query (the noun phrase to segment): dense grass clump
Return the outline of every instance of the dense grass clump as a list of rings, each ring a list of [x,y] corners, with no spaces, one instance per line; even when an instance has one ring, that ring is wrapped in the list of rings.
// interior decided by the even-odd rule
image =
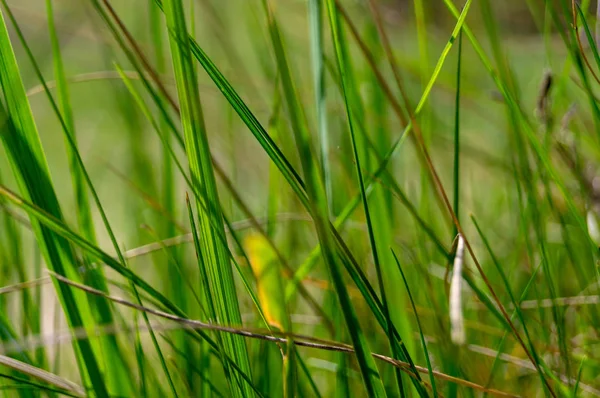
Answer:
[[[300,397],[361,396],[600,396],[600,303],[598,259],[600,204],[600,64],[597,5],[587,1],[528,2],[479,0],[403,1],[148,0],[8,3],[2,0],[0,27],[0,392],[7,396],[163,397],[168,396]]]

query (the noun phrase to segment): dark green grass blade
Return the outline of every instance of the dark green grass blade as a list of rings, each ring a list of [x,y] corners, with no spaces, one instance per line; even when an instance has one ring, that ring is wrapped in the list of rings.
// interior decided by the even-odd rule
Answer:
[[[454,131],[454,151],[453,174],[453,207],[457,218],[460,222],[460,209],[459,205],[460,195],[460,98],[462,55],[462,30],[460,31],[458,41],[458,54],[457,69],[456,73],[457,77],[456,82],[455,110]],[[455,226],[453,234],[454,236],[458,233]]]
[[[392,251],[394,258],[402,276],[411,304],[414,313],[416,318],[420,337],[423,348],[427,366],[429,373],[430,381],[432,389],[432,393],[434,397],[438,396],[430,358],[422,328],[417,311],[406,277],[403,271],[399,261],[396,255],[392,249]]]
[[[584,356],[580,364],[580,366],[577,373],[576,382],[574,386],[573,387],[572,397],[578,397],[577,392],[580,382],[584,365],[587,358],[587,357]]]
[[[189,199],[186,198],[187,209],[188,211],[196,255],[199,265],[201,278],[202,288],[204,292],[204,298],[206,305],[208,308],[209,319],[216,319],[216,312],[215,303],[211,294],[210,293],[210,281],[204,256],[202,251],[198,233],[194,219],[194,215],[191,207]],[[233,394],[240,387],[238,379],[232,380],[233,374],[231,366],[227,362],[223,362],[225,375],[227,379],[230,393]],[[221,334],[217,334],[217,342],[220,354],[221,355],[225,355],[225,346]]]

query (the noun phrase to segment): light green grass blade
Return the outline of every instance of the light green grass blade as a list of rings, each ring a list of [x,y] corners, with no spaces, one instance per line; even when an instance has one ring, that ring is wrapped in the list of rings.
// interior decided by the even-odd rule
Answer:
[[[215,320],[218,324],[229,325],[241,325],[241,318],[231,264],[229,260],[228,251],[224,244],[218,239],[217,235],[224,235],[222,216],[212,163],[210,150],[204,124],[199,95],[197,89],[197,79],[192,59],[182,2],[178,0],[169,0],[164,2],[164,9],[170,38],[171,52],[176,80],[181,111],[181,120],[184,132],[187,155],[193,183],[198,185],[202,197],[197,199],[205,202],[204,206],[198,204],[202,255],[208,276],[211,289],[204,294],[210,294],[215,302]],[[239,336],[223,336],[224,353],[229,354],[246,374],[251,375],[248,353],[244,339]],[[240,384],[232,383],[232,395],[237,396],[250,396],[253,392],[248,384],[242,381]],[[220,228],[217,234],[213,231],[213,224]]]
[[[58,218],[62,217],[59,205],[50,178],[46,161],[20,76],[4,20],[2,16],[0,23],[0,80],[6,102],[7,109],[2,106],[0,110],[0,118],[5,126],[2,140],[7,152],[20,188],[24,195]],[[76,262],[68,242],[54,234],[32,218],[32,226],[43,254],[49,267],[59,274],[78,278],[75,272]],[[90,384],[97,396],[107,396],[108,392],[98,364],[98,360],[90,341],[80,339],[75,345],[79,366],[86,385]],[[66,287],[57,286],[57,292],[65,309],[65,313],[71,327],[91,327],[93,323],[89,308],[85,308],[86,300]]]
[[[322,13],[323,5],[320,0],[310,0],[308,3],[308,16],[310,28],[310,38],[315,106],[317,118],[317,129],[320,146],[320,159],[323,175],[330,211],[333,211],[332,206],[332,177],[329,153],[331,140],[329,136],[328,125],[325,80],[324,49],[323,17]]]
[[[57,218],[63,218],[51,181],[45,157],[22,82],[3,17],[0,17],[0,84],[3,90],[7,108],[1,107],[0,116],[8,133],[3,133],[1,137],[20,188],[25,196]],[[67,241],[57,236],[41,224],[33,217],[31,221],[39,245],[49,267],[59,274],[79,280],[75,270],[76,263],[72,249]],[[108,392],[98,362],[97,354],[90,340],[78,340],[74,346],[84,384],[92,389],[99,396],[107,396]],[[64,307],[66,316],[71,327],[93,327],[93,320],[86,299],[64,286],[56,285],[58,295]]]

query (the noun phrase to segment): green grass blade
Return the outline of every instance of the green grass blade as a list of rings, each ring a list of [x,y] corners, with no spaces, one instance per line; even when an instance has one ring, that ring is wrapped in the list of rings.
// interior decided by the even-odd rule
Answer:
[[[222,216],[208,142],[197,87],[197,79],[192,59],[182,2],[178,0],[169,0],[164,2],[164,9],[169,31],[171,51],[181,110],[181,120],[184,132],[188,160],[193,183],[198,185],[202,194],[201,200],[205,202],[205,207],[198,204],[198,210],[202,240],[200,248],[204,257],[211,289],[204,294],[210,294],[215,302],[215,322],[225,325],[241,325],[241,316],[228,251],[224,244],[218,239],[217,235],[224,235]],[[240,336],[223,336],[224,352],[231,356],[246,374],[251,374],[246,342]],[[234,396],[248,396],[253,393],[248,383],[241,382],[240,384],[232,384]],[[213,231],[212,224],[221,227],[217,234]]]
[[[315,104],[317,119],[317,129],[320,146],[320,159],[329,207],[332,212],[332,179],[329,155],[330,140],[328,129],[328,121],[326,107],[325,72],[324,61],[322,1],[318,0],[310,0],[308,6],[308,13],[310,28],[310,38],[314,93],[315,97]]]
[[[414,301],[411,294],[406,277],[403,271],[399,261],[396,255],[392,250],[393,255],[401,274],[406,288],[408,293],[410,302],[417,321],[420,336],[429,373],[430,381],[432,389],[432,393],[434,397],[438,396],[435,380],[433,373],[431,362],[425,338],[421,324]]]
[[[0,118],[3,122],[6,133],[2,133],[2,139],[19,186],[25,196],[57,218],[62,218],[61,210],[52,185],[45,157],[22,82],[3,17],[0,17],[0,84],[3,90],[7,108],[1,107]],[[43,254],[49,267],[59,274],[79,279],[75,272],[76,262],[68,242],[57,236],[33,218],[31,222]],[[91,342],[87,340],[79,340],[75,345],[82,378],[86,385],[90,384],[97,396],[107,396],[108,392],[98,363],[98,359]],[[87,300],[71,290],[57,285],[57,291],[65,310],[65,314],[71,327],[91,327],[93,322],[90,311],[86,306]]]

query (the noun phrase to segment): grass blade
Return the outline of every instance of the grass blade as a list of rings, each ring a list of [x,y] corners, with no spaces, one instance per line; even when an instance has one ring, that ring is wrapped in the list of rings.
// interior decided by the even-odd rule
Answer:
[[[204,206],[197,204],[202,239],[200,248],[208,276],[211,289],[204,294],[210,294],[215,302],[215,322],[226,325],[241,325],[241,317],[228,251],[216,235],[224,235],[222,216],[208,142],[197,87],[197,78],[192,60],[182,1],[178,0],[166,0],[163,5],[169,31],[171,51],[181,109],[181,120],[184,132],[187,155],[193,184],[197,184],[202,197],[197,199],[204,201]],[[251,374],[247,348],[244,340],[237,336],[228,335],[223,337],[224,353],[232,357],[237,365],[247,374]],[[241,384],[232,383],[232,394],[239,397],[252,395],[252,390],[246,382]],[[213,231],[213,224],[221,229],[217,232]]]

